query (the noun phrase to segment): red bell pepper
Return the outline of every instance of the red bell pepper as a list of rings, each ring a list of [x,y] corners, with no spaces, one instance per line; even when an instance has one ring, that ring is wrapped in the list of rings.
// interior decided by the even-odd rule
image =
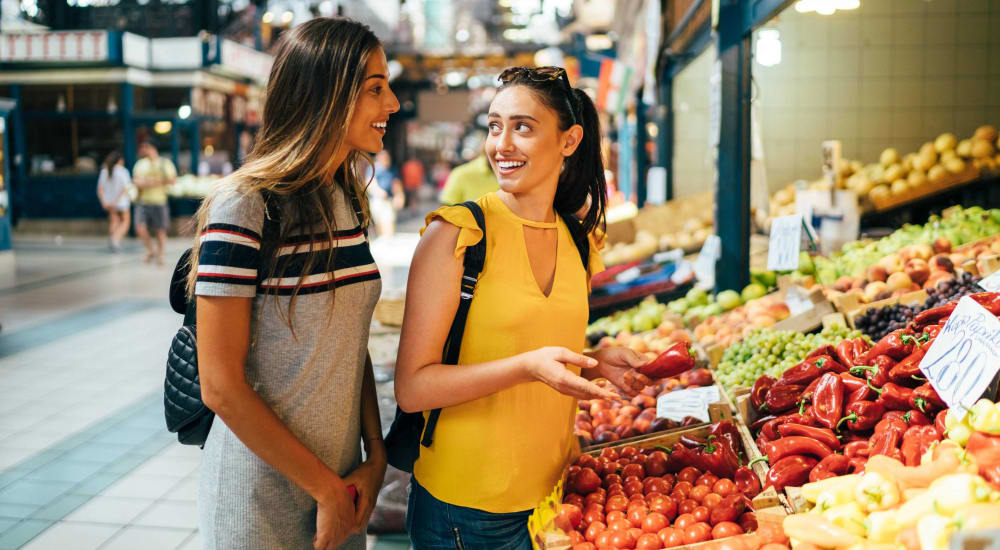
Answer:
[[[899,329],[889,333],[881,339],[862,357],[858,359],[859,364],[865,365],[869,365],[875,357],[882,355],[886,355],[897,361],[902,359],[912,353],[914,342],[912,338],[912,330],[908,328]],[[907,336],[904,342],[903,336]]]
[[[911,408],[913,390],[888,381],[885,385],[877,389],[873,388],[879,395],[875,402],[881,403],[887,410],[907,410]]]
[[[814,482],[833,477],[836,477],[847,474],[851,466],[851,459],[845,455],[837,454],[831,454],[824,458],[813,468],[809,474],[809,481]]]
[[[762,375],[753,384],[749,397],[752,407],[756,410],[761,410],[764,404],[768,390],[773,386],[777,379],[767,375]]]
[[[880,454],[901,459],[899,448],[904,434],[908,427],[906,423],[897,418],[885,418],[875,426],[875,430],[870,440],[869,456],[874,456]]]
[[[752,433],[758,433],[764,424],[771,420],[781,417],[778,415],[771,414],[759,418],[753,421],[749,426]]]
[[[719,477],[732,479],[736,471],[740,466],[740,462],[738,458],[724,438],[720,438],[710,435],[706,445],[696,451],[696,462],[702,465],[698,468],[705,472],[710,472]]]
[[[1000,487],[1000,436],[987,434],[983,432],[974,432],[969,438],[966,445],[966,451],[971,454],[979,468],[979,474],[995,487]]]
[[[940,320],[949,316],[957,306],[957,300],[945,305],[933,308],[922,312],[916,315],[910,325],[915,328],[922,327],[936,323]],[[984,292],[970,295],[969,298],[971,298],[994,315],[1000,315],[1000,293],[994,292]]]
[[[933,425],[915,425],[908,428],[903,436],[900,451],[903,457],[903,461],[906,466],[919,466],[922,455],[929,449],[932,444],[941,440],[942,436]]]
[[[934,424],[935,426],[941,434],[945,434],[947,431],[945,423],[946,416],[947,416],[948,409],[947,407],[938,412],[934,420]]]
[[[841,364],[835,359],[828,355],[819,355],[806,359],[794,366],[784,372],[775,384],[775,387],[787,385],[806,385],[808,384],[826,372],[834,372],[838,373],[847,371],[847,367]]]
[[[709,435],[710,437],[714,436],[717,442],[727,445],[729,449],[735,456],[739,457],[741,453],[740,435],[734,423],[728,420],[722,420],[711,425]]]
[[[787,424],[797,424],[815,427],[816,423],[810,412],[808,414],[795,412],[776,417],[764,423],[760,429],[760,435],[768,441],[774,440],[781,437],[777,429],[780,425]]]
[[[913,406],[923,412],[927,410],[933,410],[948,409],[947,405],[929,382],[917,387],[914,391],[914,401]]]
[[[836,351],[834,346],[828,344],[819,347],[813,350],[806,355],[805,359],[810,359],[815,357],[824,356],[836,356]]]
[[[918,410],[913,409],[905,412],[897,410],[887,412],[883,418],[895,418],[900,420],[908,426],[919,426],[932,424],[929,418]]]
[[[797,405],[806,386],[794,384],[792,385],[775,385],[770,388],[765,399],[765,404],[767,411],[774,413],[782,412],[791,409]]]
[[[874,400],[875,393],[868,385],[866,379],[855,376],[849,373],[842,373],[839,375],[843,383],[846,396],[845,401],[846,404],[861,400]]]
[[[923,333],[928,336],[928,342],[932,342],[940,333],[943,328],[943,325],[931,325],[923,328]]]
[[[844,446],[844,455],[850,458],[854,458],[861,457],[865,458],[869,456],[870,449],[869,448],[869,441],[865,440],[863,441],[855,441],[848,443]]]
[[[684,468],[690,466],[695,466],[696,462],[695,452],[690,449],[678,443],[669,449],[665,448],[657,448],[666,452],[668,456],[667,465],[667,471],[674,474],[678,473]]]
[[[922,373],[919,368],[920,363],[926,353],[926,346],[916,346],[913,352],[897,364],[890,370],[889,375],[890,381],[899,384],[911,383],[917,377],[922,377]]]
[[[812,438],[825,444],[833,450],[839,450],[842,444],[833,431],[827,428],[807,426],[798,424],[788,423],[777,425],[777,431],[782,437],[797,436],[802,436]]]
[[[736,470],[733,479],[738,491],[747,497],[752,499],[761,492],[761,485],[758,476],[748,466],[742,466]]]
[[[883,406],[879,402],[865,401],[856,401],[848,404],[845,410],[845,416],[837,423],[837,429],[839,429],[843,423],[847,423],[847,428],[853,431],[863,431],[871,429],[881,420],[885,411]]]
[[[851,465],[848,474],[859,474],[864,473],[866,467],[867,457],[855,457],[850,459]]]
[[[810,472],[818,462],[815,458],[798,455],[792,455],[783,458],[771,464],[766,476],[764,488],[774,487],[776,491],[780,492],[787,486],[800,486],[808,482]]]
[[[687,342],[682,341],[676,343],[668,348],[653,360],[646,364],[637,368],[639,373],[653,379],[660,379],[675,376],[691,369],[695,367],[695,359],[692,355]]]
[[[765,443],[760,450],[768,459],[772,464],[785,457],[793,455],[811,455],[821,459],[833,453],[831,448],[817,440],[802,436],[789,436]]]
[[[870,362],[870,365],[861,365],[850,368],[850,373],[856,376],[862,376],[871,381],[874,386],[880,387],[890,380],[889,375],[891,368],[896,365],[896,361],[886,355],[875,356]]]
[[[864,337],[859,337],[852,339],[846,339],[839,343],[835,348],[836,356],[843,365],[850,367],[856,365],[860,357],[862,357],[870,350],[871,346]]]
[[[818,378],[819,382],[812,395],[813,415],[819,424],[833,430],[842,418],[844,402],[844,385],[842,380],[837,374],[827,373]]]
[[[689,434],[684,434],[678,439],[678,443],[683,446],[689,449],[697,449],[706,444],[706,439],[704,438]]]

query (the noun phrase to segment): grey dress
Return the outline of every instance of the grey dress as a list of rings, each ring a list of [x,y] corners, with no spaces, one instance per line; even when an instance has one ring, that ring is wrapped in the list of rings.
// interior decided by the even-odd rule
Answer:
[[[327,271],[326,260],[307,274],[296,300],[293,317],[294,335],[286,324],[289,296],[302,271],[293,259],[281,279],[264,279],[259,286],[279,294],[277,306],[273,295],[258,295],[257,271],[265,205],[259,193],[243,194],[232,182],[220,182],[201,241],[196,295],[206,296],[231,296],[254,297],[251,322],[252,345],[245,365],[248,382],[302,442],[342,477],[360,464],[360,397],[370,321],[382,285],[367,240],[342,189],[333,185],[336,227],[333,271]],[[255,455],[217,417],[204,448],[201,466],[198,505],[202,545],[209,550],[312,549],[317,505],[309,495]],[[310,240],[316,248],[331,248],[331,241],[324,235],[292,235],[278,250],[279,256],[302,253]],[[364,536],[354,536],[340,548],[361,549],[365,546]],[[290,212],[282,212],[282,223],[288,223]]]

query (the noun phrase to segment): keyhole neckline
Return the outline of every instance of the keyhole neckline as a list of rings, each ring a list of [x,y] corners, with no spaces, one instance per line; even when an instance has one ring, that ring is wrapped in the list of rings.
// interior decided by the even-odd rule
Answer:
[[[553,229],[558,227],[558,214],[553,222],[543,222],[531,220],[521,217],[514,213],[502,199],[498,195],[494,193],[491,198],[495,200],[499,205],[499,210],[507,217],[523,225],[537,228],[548,229]]]

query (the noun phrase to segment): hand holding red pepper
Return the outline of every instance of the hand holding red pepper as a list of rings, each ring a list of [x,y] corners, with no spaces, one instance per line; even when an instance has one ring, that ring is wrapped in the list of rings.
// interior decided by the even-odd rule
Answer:
[[[695,359],[691,353],[687,342],[682,341],[676,343],[668,348],[653,360],[637,368],[639,373],[653,379],[670,378],[695,367]]]

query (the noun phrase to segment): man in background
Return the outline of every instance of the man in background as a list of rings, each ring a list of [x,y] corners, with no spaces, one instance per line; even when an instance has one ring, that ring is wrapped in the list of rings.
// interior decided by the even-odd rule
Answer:
[[[155,260],[158,265],[163,265],[163,255],[166,242],[166,233],[169,222],[166,188],[174,183],[177,177],[176,168],[170,160],[160,156],[152,142],[145,142],[140,145],[139,152],[140,158],[136,163],[133,170],[133,183],[138,189],[138,196],[135,203],[134,218],[136,232],[146,247],[147,253],[144,261],[148,263]],[[150,236],[155,233],[155,242]]]
[[[453,205],[468,201],[474,201],[486,194],[499,189],[498,183],[484,152],[471,161],[456,167],[452,170],[440,194],[440,201],[447,205]]]
[[[402,180],[405,191],[405,206],[408,213],[416,209],[418,200],[418,192],[425,183],[426,179],[423,163],[415,157],[412,157],[402,164],[401,170]]]

